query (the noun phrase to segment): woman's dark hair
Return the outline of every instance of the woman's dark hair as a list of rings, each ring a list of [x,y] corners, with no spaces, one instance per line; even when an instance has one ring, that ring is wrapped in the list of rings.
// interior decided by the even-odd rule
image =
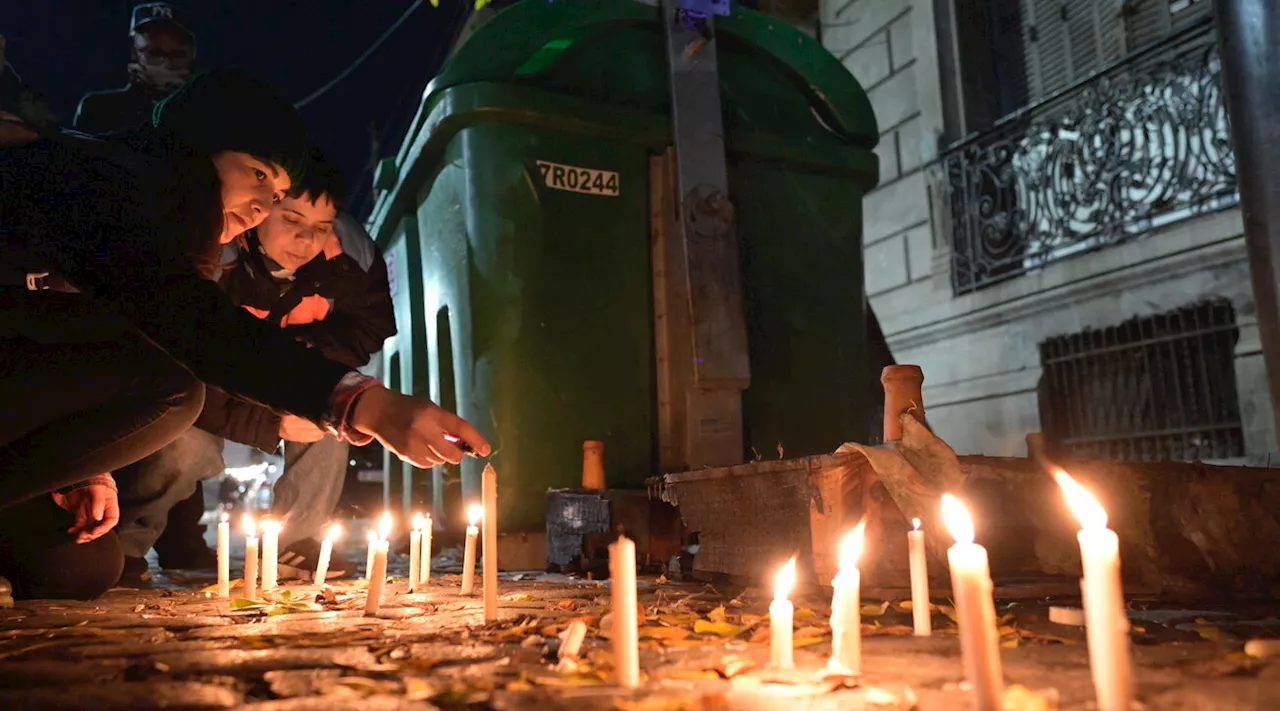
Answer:
[[[345,180],[341,166],[336,163],[321,149],[313,147],[310,151],[301,179],[294,180],[287,194],[292,198],[299,199],[306,196],[313,205],[322,197],[327,197],[340,212],[344,207],[348,198],[348,186]]]
[[[276,94],[270,87],[240,70],[221,69],[203,73],[194,77],[171,95],[157,104],[153,113],[153,125],[170,131],[182,142],[199,152],[209,156],[224,151],[242,152],[285,168],[294,183],[302,178],[309,151],[305,127],[295,108]]]
[[[171,208],[187,223],[187,250],[197,270],[207,277],[221,269],[221,246],[217,240],[223,223],[219,181],[209,158],[223,151],[242,152],[283,168],[295,184],[304,179],[309,150],[305,128],[295,108],[276,94],[270,87],[244,72],[233,69],[220,69],[199,74],[154,107],[152,124],[175,141],[169,149],[177,183],[188,188],[180,197],[170,195]]]

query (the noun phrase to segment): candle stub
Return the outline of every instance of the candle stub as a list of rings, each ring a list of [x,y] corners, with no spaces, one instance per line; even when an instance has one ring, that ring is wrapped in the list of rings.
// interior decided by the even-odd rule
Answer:
[[[612,630],[616,683],[625,688],[636,688],[639,684],[637,591],[636,576],[636,559],[634,542],[624,536],[620,536],[617,541],[609,546],[610,559],[612,614],[613,626]]]
[[[924,533],[920,528],[920,519],[913,518],[913,530],[908,533],[910,582],[911,586],[913,626],[915,636],[931,636],[932,631],[928,573],[927,568],[927,557]]]
[[[474,505],[468,509],[468,518],[469,524],[465,532],[464,555],[460,595],[469,595],[473,593],[475,570],[477,539],[479,535],[478,525],[483,515],[483,508],[478,505]]]
[[[827,669],[833,673],[856,675],[861,674],[861,639],[860,572],[858,564],[864,546],[865,522],[860,522],[854,530],[845,536],[839,550],[839,570],[833,582],[832,611],[830,621],[832,632],[832,655]]]

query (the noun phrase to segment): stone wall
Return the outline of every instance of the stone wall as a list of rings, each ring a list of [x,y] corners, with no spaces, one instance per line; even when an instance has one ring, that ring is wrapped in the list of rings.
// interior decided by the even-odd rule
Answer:
[[[867,89],[880,126],[881,185],[866,199],[864,243],[867,292],[897,361],[922,365],[926,376],[924,395],[932,427],[961,454],[1023,455],[1025,434],[1040,430],[1036,389],[1040,374],[1038,344],[1047,338],[1177,308],[1211,296],[1232,299],[1242,334],[1236,351],[1236,373],[1249,462],[1278,461],[1272,409],[1268,396],[1238,209],[1175,224],[1128,243],[1061,260],[1044,269],[957,298],[950,286],[949,236],[939,201],[938,155],[943,124],[934,3],[917,0],[822,0],[818,37]]]

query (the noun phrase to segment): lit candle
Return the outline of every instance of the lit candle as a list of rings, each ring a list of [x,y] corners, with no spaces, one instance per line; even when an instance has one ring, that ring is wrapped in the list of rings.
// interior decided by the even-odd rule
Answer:
[[[986,549],[974,543],[975,534],[972,519],[962,503],[949,493],[942,496],[942,514],[947,527],[957,543],[947,550],[965,672],[973,691],[974,708],[978,711],[1000,711],[1003,694],[1003,681],[992,585]]]
[[[230,593],[229,527],[229,515],[224,511],[221,515],[217,530],[217,555],[218,577],[218,596],[223,597],[229,597]]]
[[[833,582],[833,596],[830,623],[832,631],[832,655],[827,669],[838,674],[857,675],[861,672],[860,571],[857,566],[864,546],[865,522],[861,522],[842,541],[839,552],[839,570]]]
[[[634,542],[624,536],[620,536],[617,541],[609,546],[610,561],[614,659],[616,683],[625,688],[636,688],[639,684],[636,555]]]
[[[931,618],[927,559],[924,532],[920,530],[920,518],[912,518],[913,530],[908,532],[909,552],[909,562],[914,630],[915,636],[931,636]]]
[[[484,620],[493,621],[497,619],[498,554],[497,541],[498,536],[497,501],[497,476],[492,464],[486,464],[482,478],[482,502],[484,507],[483,546],[483,574]]]
[[[325,584],[330,563],[333,545],[336,540],[342,534],[342,527],[335,523],[329,527],[327,531],[321,546],[317,568],[315,574],[315,584],[321,587]]]
[[[392,521],[390,512],[384,512],[379,523],[378,538],[372,545],[374,555],[370,573],[365,609],[366,616],[374,616],[378,614],[387,576],[387,558]]]
[[[244,574],[244,598],[252,600],[257,599],[258,553],[258,541],[255,522],[251,515],[245,514],[242,520],[246,538],[246,548]]]
[[[771,660],[774,667],[781,669],[794,669],[793,652],[793,630],[794,608],[788,597],[796,582],[796,560],[794,556],[778,570],[775,580],[774,600],[769,607],[771,647]]]
[[[467,515],[469,524],[466,530],[462,579],[460,595],[469,595],[473,594],[475,561],[476,555],[476,544],[479,530],[477,525],[483,514],[483,508],[479,505],[472,505],[468,510]]]
[[[422,536],[421,532],[422,518],[421,514],[414,514],[411,525],[409,549],[410,557],[410,563],[408,579],[408,589],[410,593],[416,592],[420,582],[421,552],[420,548]]]
[[[1132,695],[1132,683],[1129,629],[1121,583],[1118,535],[1107,527],[1107,513],[1095,497],[1066,473],[1058,470],[1055,476],[1082,528],[1077,535],[1081,551],[1084,575],[1081,583],[1090,663],[1099,711],[1129,711]]]
[[[433,527],[433,521],[431,515],[427,514],[423,520],[421,545],[421,566],[419,580],[419,586],[424,589],[427,582],[430,578],[431,566],[431,558]]]
[[[273,589],[277,587],[278,538],[282,527],[279,521],[272,519],[266,519],[261,522],[262,540],[262,590]]]
[[[371,528],[368,532],[368,543],[366,564],[365,571],[365,580],[371,580],[373,571],[375,543],[378,541],[377,531]]]

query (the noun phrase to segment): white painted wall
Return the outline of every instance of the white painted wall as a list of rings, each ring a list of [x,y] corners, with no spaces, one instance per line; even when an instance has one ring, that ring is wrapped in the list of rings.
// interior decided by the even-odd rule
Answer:
[[[1025,435],[1040,428],[1035,388],[1040,376],[1038,344],[1047,338],[1184,306],[1206,297],[1221,296],[1233,300],[1241,330],[1236,367],[1247,453],[1251,462],[1280,461],[1262,362],[1238,209],[1201,217],[1158,230],[1139,240],[1062,260],[1044,269],[959,297],[953,296],[949,274],[949,244],[935,163],[943,124],[935,23],[932,0],[822,0],[819,33],[822,43],[855,75],[870,96],[881,129],[881,186],[866,199],[864,243],[867,291],[898,362],[921,364],[926,376],[924,396],[930,423],[958,452],[1021,456],[1025,451]]]

